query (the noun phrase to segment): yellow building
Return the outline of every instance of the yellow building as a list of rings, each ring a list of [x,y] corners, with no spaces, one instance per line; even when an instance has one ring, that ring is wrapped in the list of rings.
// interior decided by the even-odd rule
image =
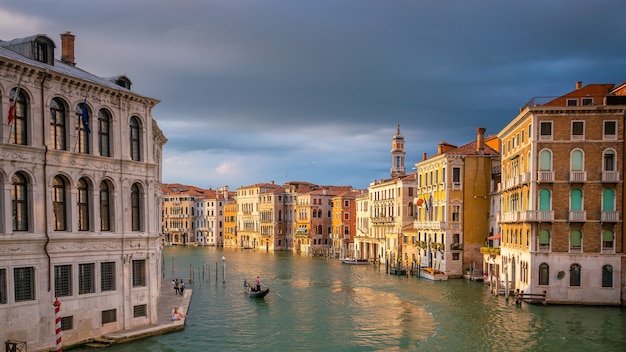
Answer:
[[[485,128],[478,128],[476,140],[460,147],[441,142],[438,148],[438,154],[416,163],[418,191],[416,202],[419,207],[418,215],[414,225],[417,232],[417,253],[418,261],[422,267],[430,267],[443,271],[450,277],[462,277],[464,270],[471,265],[480,266],[483,260],[480,250],[489,234],[489,216],[492,173],[496,171],[495,165],[499,163],[498,140],[494,137],[484,138]]]

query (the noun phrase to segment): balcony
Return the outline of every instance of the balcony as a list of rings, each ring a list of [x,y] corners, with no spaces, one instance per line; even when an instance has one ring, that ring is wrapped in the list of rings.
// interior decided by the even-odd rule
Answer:
[[[554,182],[554,171],[539,171],[538,174],[538,182]]]
[[[582,210],[576,210],[572,211],[569,211],[569,221],[572,222],[585,222],[586,220],[586,211]]]
[[[612,183],[620,181],[619,180],[619,173],[616,171],[603,171],[602,174],[602,182],[608,183]]]
[[[391,224],[395,223],[395,217],[374,217],[370,220],[375,224],[384,224],[391,223]]]
[[[587,175],[586,171],[570,171],[569,176],[569,181],[572,182],[579,183],[586,182],[587,180]]]
[[[524,212],[525,218],[524,220],[530,222],[550,222],[554,221],[554,211],[552,210],[540,210],[532,211],[534,210],[529,210]]]
[[[601,221],[604,222],[618,222],[619,220],[619,213],[616,211],[601,211]]]
[[[414,224],[414,228],[419,229],[444,230],[447,229],[447,225],[445,222],[431,221],[415,221]]]
[[[498,247],[480,247],[480,253],[494,255],[500,255],[500,248]]]

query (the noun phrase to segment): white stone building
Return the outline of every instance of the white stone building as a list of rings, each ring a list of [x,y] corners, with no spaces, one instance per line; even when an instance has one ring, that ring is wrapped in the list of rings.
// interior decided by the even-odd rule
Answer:
[[[12,340],[25,342],[29,351],[54,349],[56,342],[54,301],[59,300],[63,346],[71,345],[106,333],[150,325],[157,322],[157,298],[160,293],[161,259],[159,240],[162,201],[161,182],[162,146],[168,142],[152,117],[152,108],[160,101],[131,92],[131,82],[126,76],[103,78],[81,70],[74,60],[74,35],[68,32],[61,35],[62,51],[61,60],[55,59],[55,43],[47,35],[40,35],[0,42],[0,137],[0,341]],[[17,97],[11,125],[7,120],[13,97]]]

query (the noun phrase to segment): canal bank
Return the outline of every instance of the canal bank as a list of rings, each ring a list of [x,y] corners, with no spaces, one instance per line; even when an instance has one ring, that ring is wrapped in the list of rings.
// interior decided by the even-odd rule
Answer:
[[[162,280],[160,295],[157,300],[157,323],[148,326],[132,329],[110,333],[97,338],[84,345],[91,347],[103,347],[120,344],[144,338],[168,333],[183,330],[187,319],[175,320],[172,319],[172,309],[177,306],[180,313],[187,315],[190,302],[192,297],[193,289],[189,288],[185,288],[183,295],[177,294],[172,285],[172,280],[166,280]]]

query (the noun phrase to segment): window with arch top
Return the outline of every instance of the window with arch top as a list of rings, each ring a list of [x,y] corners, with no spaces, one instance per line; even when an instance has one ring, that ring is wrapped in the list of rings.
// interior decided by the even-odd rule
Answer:
[[[54,149],[62,150],[66,150],[67,147],[66,142],[66,127],[67,109],[65,104],[62,100],[58,98],[54,98],[50,104],[50,146]]]
[[[28,108],[28,96],[20,90],[16,100],[9,103],[14,103],[13,110],[13,119],[12,124],[10,127],[9,143],[21,145],[27,145],[28,141],[27,140],[27,126],[28,120],[27,116]],[[15,99],[16,90],[14,88],[10,94],[10,100]]]
[[[131,160],[136,161],[141,161],[141,124],[139,120],[136,116],[130,117],[130,148]]]

